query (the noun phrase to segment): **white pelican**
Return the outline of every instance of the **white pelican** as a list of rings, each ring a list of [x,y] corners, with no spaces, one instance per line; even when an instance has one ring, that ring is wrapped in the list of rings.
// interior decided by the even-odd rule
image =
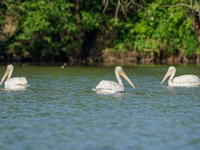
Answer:
[[[11,76],[13,72],[14,68],[12,64],[11,64],[7,66],[7,69],[4,75],[1,80],[0,85],[1,87],[1,85],[7,76],[7,79],[4,84],[5,84],[5,89],[14,90],[21,90],[28,89],[26,88],[30,85],[27,85],[28,82],[25,77],[15,77],[11,78]]]
[[[127,76],[123,70],[122,67],[118,66],[115,69],[115,74],[118,81],[118,83],[117,83],[113,81],[104,80],[100,81],[98,85],[97,84],[96,89],[92,89],[97,92],[95,93],[101,94],[105,93],[110,94],[123,92],[124,90],[124,86],[122,82],[122,80],[120,76],[120,75],[126,79],[129,83],[130,84],[135,88],[135,87],[128,77]]]
[[[176,68],[174,66],[170,66],[168,70],[161,83],[159,84],[161,84],[165,81],[168,76],[170,76],[169,80],[168,81],[168,85],[171,86],[196,86],[200,85],[200,79],[195,75],[185,75],[179,76],[174,78],[176,72]]]

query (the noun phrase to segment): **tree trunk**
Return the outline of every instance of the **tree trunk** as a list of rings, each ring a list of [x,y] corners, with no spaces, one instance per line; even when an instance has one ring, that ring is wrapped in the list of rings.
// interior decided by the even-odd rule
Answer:
[[[193,21],[192,26],[194,32],[200,44],[200,23],[198,19],[197,18],[196,16]]]

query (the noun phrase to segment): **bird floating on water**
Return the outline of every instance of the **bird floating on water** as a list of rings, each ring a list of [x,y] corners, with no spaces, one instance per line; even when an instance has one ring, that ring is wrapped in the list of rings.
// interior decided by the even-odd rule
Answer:
[[[171,86],[196,86],[200,85],[200,78],[199,80],[198,76],[194,75],[185,75],[179,76],[174,78],[176,72],[176,68],[173,66],[169,67],[169,68],[162,81],[160,84],[161,84],[165,81],[168,76],[170,76],[169,80],[168,81],[168,85]]]
[[[100,81],[98,85],[97,84],[96,89],[92,89],[97,92],[95,93],[101,94],[105,94],[103,93],[107,94],[120,93],[124,91],[124,86],[122,82],[122,80],[120,76],[120,75],[126,79],[129,83],[129,84],[135,88],[135,87],[131,81],[125,73],[122,68],[123,67],[117,66],[115,69],[115,74],[118,81],[118,83],[113,81],[104,80]]]
[[[1,87],[1,85],[6,78],[7,76],[7,79],[4,84],[5,84],[5,89],[12,90],[23,90],[28,89],[26,88],[30,85],[27,85],[28,82],[25,77],[15,77],[11,78],[14,68],[12,64],[11,64],[7,66],[7,69],[1,80],[0,85]]]
[[[65,63],[60,67],[64,69],[65,68],[67,64]]]

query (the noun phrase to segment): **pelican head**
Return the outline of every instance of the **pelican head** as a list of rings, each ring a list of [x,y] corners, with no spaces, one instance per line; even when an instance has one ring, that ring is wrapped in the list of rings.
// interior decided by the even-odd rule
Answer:
[[[9,77],[7,78],[8,80],[11,76],[14,68],[12,64],[10,64],[9,66],[8,64],[6,71],[3,76],[1,80],[0,85],[1,87],[1,85],[7,76]]]
[[[123,77],[125,79],[126,79],[129,84],[135,88],[135,87],[131,81],[125,73],[122,68],[123,67],[117,66],[115,69],[115,73],[117,73]]]
[[[165,81],[167,77],[172,75],[173,72],[175,75],[176,69],[174,66],[172,66],[170,67],[169,68],[162,81],[160,84],[161,84]]]

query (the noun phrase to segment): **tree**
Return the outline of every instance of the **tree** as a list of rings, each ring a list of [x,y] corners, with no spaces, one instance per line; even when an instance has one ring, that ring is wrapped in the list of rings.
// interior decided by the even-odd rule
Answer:
[[[149,52],[153,55],[156,53],[160,56],[161,51],[171,54],[176,53],[177,49],[183,52],[181,56],[184,55],[191,55],[195,53],[200,54],[200,48],[198,39],[200,38],[200,27],[196,25],[200,23],[200,4],[195,0],[182,0],[184,1],[174,0],[175,1],[167,0],[166,1],[158,0],[154,1],[148,0],[137,1],[133,0],[118,0],[114,2],[113,0],[102,0],[104,7],[103,13],[110,7],[115,6],[115,22],[119,27],[118,38],[114,42],[114,48],[109,49],[112,50],[121,52],[125,49],[130,49],[130,47],[134,47],[134,50],[138,51],[142,54]],[[124,16],[119,17],[120,12]],[[195,37],[194,30],[197,36],[197,38]],[[196,20],[194,19],[196,16]],[[194,20],[196,21],[194,24]]]
[[[0,32],[3,33],[0,39],[5,46],[6,53],[11,53],[22,54],[26,52],[33,56],[34,61],[55,61],[55,56],[59,62],[71,58],[77,62],[82,62],[93,53],[106,49],[117,53],[129,50],[138,52],[142,55],[147,54],[156,55],[160,56],[161,54],[168,55],[174,54],[181,51],[181,57],[196,54],[200,54],[200,48],[198,39],[200,40],[199,20],[200,4],[195,0],[172,0],[158,0],[154,1],[150,0],[106,0],[98,1],[66,0],[52,0],[1,0],[0,3]],[[16,28],[15,32],[10,33],[4,31],[6,24],[6,18],[10,18],[10,24]],[[66,59],[65,54],[68,55]]]
[[[83,37],[85,32],[90,32],[90,30],[94,30],[96,28],[100,28],[103,21],[104,15],[101,14],[98,8],[96,12],[90,9],[90,5],[93,5],[93,8],[98,7],[98,3],[94,2],[90,3],[85,2],[84,5],[81,1],[77,0],[75,2],[72,0],[70,1],[60,0],[59,3],[56,1],[42,0],[25,0],[14,4],[14,1],[4,2],[6,1],[1,2],[5,7],[6,14],[15,7],[18,9],[10,14],[12,15],[17,14],[18,20],[17,29],[14,36],[7,39],[9,43],[9,49],[16,50],[16,47],[20,47],[21,52],[23,51],[27,51],[37,59],[41,60],[41,56],[43,56],[43,59],[50,59],[57,55],[63,51],[68,51],[77,62],[82,61],[82,51]],[[1,19],[5,21],[5,18]]]

